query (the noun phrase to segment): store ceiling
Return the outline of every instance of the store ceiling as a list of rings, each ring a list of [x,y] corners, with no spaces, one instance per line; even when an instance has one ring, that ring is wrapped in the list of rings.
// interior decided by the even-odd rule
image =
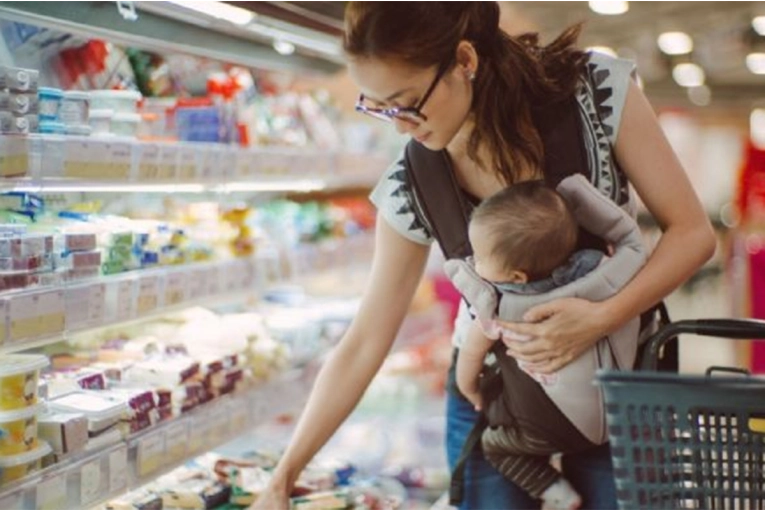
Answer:
[[[585,46],[598,45],[612,47],[622,56],[635,60],[649,96],[655,103],[692,107],[686,90],[675,83],[671,77],[672,64],[690,59],[701,65],[706,74],[706,83],[712,91],[712,106],[746,109],[765,100],[765,75],[754,75],[746,68],[745,57],[751,50],[765,51],[765,37],[757,35],[751,27],[751,20],[756,15],[765,15],[765,2],[629,2],[629,12],[621,15],[605,16],[596,14],[589,9],[587,2],[501,2],[503,13],[503,27],[510,32],[538,31],[544,41],[549,41],[566,26],[584,20],[585,28],[580,42]],[[344,2],[320,2],[234,2],[262,14],[337,36],[341,34]],[[692,55],[671,59],[659,51],[656,40],[660,32],[680,30],[688,33],[695,41]]]

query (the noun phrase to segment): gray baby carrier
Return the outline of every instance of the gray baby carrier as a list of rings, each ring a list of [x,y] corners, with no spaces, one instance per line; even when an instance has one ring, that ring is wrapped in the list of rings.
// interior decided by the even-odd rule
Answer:
[[[613,246],[615,252],[595,269],[575,281],[546,293],[533,295],[499,294],[494,286],[479,277],[471,263],[461,259],[451,259],[445,263],[445,271],[461,294],[471,305],[477,317],[486,322],[498,319],[514,322],[522,321],[523,314],[531,307],[561,298],[582,298],[592,301],[602,301],[614,295],[635,275],[645,262],[646,254],[638,226],[627,213],[599,192],[581,174],[565,178],[556,188],[567,201],[578,223]],[[593,444],[604,444],[608,438],[603,397],[600,387],[594,384],[594,373],[600,369],[631,369],[634,365],[640,329],[640,319],[636,317],[618,330],[600,340],[597,344],[557,372],[554,381],[540,384],[546,394],[580,432]],[[517,389],[505,387],[501,395],[488,404],[487,413],[490,425],[516,423],[518,417],[513,415],[513,399]],[[537,429],[546,425],[546,416],[539,416],[530,425]],[[528,410],[520,414],[528,418]],[[501,340],[497,340],[501,351]]]

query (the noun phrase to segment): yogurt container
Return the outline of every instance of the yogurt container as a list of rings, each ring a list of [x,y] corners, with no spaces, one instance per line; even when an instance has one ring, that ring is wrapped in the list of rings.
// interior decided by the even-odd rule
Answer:
[[[111,135],[111,122],[114,115],[114,110],[110,109],[91,109],[89,113],[89,124],[92,130],[92,135]]]
[[[141,117],[139,114],[131,113],[115,113],[111,120],[111,132],[115,135],[119,136],[136,137],[139,124],[141,121]]]
[[[90,92],[90,107],[93,109],[108,109],[112,110],[116,113],[137,113],[137,104],[142,98],[141,92],[130,90],[94,90]]]
[[[90,93],[82,91],[64,91],[59,114],[59,120],[68,126],[80,126],[88,124],[89,116]]]
[[[0,110],[10,112],[17,115],[37,114],[39,102],[37,94],[31,93],[0,92]]]
[[[0,88],[7,88],[12,91],[21,92],[37,92],[39,77],[39,71],[31,69],[23,69],[0,65]]]
[[[40,120],[58,121],[59,117],[59,112],[63,96],[63,91],[59,89],[47,87],[41,87],[38,91],[38,97],[39,103],[38,107]]]
[[[18,480],[40,469],[42,459],[52,451],[51,446],[41,440],[39,446],[35,449],[31,451],[11,456],[0,456],[0,487],[14,481]]]
[[[22,409],[38,404],[38,386],[40,370],[49,365],[47,356],[35,354],[12,354],[0,356],[0,411],[8,411]]]
[[[16,455],[36,449],[38,446],[38,424],[37,417],[42,407],[42,403],[37,405],[14,411],[0,412],[0,456]]]

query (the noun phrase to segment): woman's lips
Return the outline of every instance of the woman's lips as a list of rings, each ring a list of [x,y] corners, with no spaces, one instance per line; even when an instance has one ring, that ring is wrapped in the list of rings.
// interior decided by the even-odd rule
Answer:
[[[428,139],[430,137],[431,133],[430,132],[423,135],[413,137],[415,138],[415,139],[418,143],[422,143]]]

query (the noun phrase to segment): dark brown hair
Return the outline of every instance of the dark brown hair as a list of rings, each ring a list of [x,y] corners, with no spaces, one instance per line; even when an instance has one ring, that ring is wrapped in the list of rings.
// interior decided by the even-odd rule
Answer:
[[[530,280],[534,280],[546,277],[557,267],[563,264],[571,255],[576,248],[578,232],[578,225],[565,199],[556,191],[546,186],[543,181],[525,181],[506,188],[483,201],[473,212],[470,222],[477,223],[490,230],[490,240],[493,244],[492,256],[502,261],[503,267],[506,271],[519,270],[526,272]]]
[[[542,142],[532,120],[533,108],[553,106],[573,96],[587,55],[574,47],[582,26],[576,25],[564,31],[555,41],[544,47],[539,45],[538,34],[530,33],[511,37],[499,28],[499,5],[494,2],[348,2],[345,18],[344,50],[351,57],[396,58],[407,64],[422,67],[441,65],[454,59],[457,45],[462,40],[470,41],[475,47],[480,59],[475,81],[471,110],[475,117],[476,126],[469,140],[468,155],[476,162],[479,145],[485,147],[492,156],[492,161],[484,161],[509,185],[517,181],[524,170],[542,168],[544,158]]]

